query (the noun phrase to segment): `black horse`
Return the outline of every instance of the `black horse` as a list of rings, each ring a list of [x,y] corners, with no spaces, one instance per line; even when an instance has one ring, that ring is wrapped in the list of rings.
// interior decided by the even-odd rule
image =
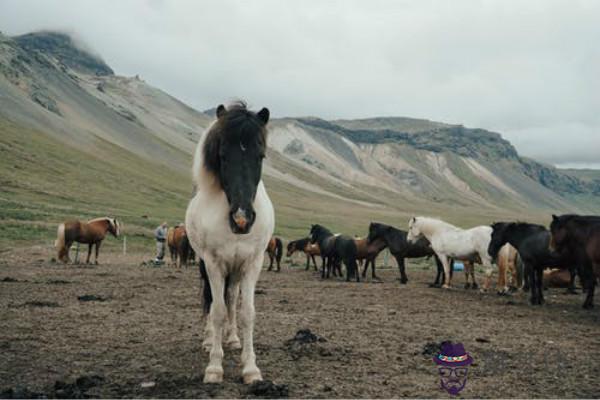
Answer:
[[[320,248],[321,254],[323,258],[322,273],[322,278],[329,277],[331,269],[337,265],[342,261],[346,267],[346,282],[355,277],[357,282],[360,280],[358,270],[358,266],[356,261],[357,253],[356,243],[352,237],[344,235],[335,235],[326,228],[320,225],[312,225],[310,233],[311,243],[318,243]],[[325,276],[325,257],[327,260],[327,276]]]
[[[544,303],[543,292],[543,270],[552,267],[565,268],[568,264],[565,259],[557,253],[551,251],[549,247],[550,241],[550,232],[543,226],[534,224],[519,222],[501,222],[491,225],[493,230],[491,240],[487,250],[490,256],[495,260],[500,249],[504,244],[509,243],[516,248],[523,263],[525,273],[528,274],[528,278],[531,289],[531,296],[530,300],[532,305],[540,305]]]
[[[405,258],[417,258],[434,256],[437,267],[437,275],[435,281],[431,286],[439,287],[444,281],[444,272],[442,264],[431,247],[429,241],[423,237],[419,239],[416,243],[407,242],[407,232],[385,224],[372,222],[369,227],[369,232],[367,240],[369,244],[377,239],[382,239],[389,248],[391,253],[395,258],[397,262],[400,274],[400,282],[405,285],[408,281],[405,269]],[[453,270],[451,262],[451,275]]]
[[[600,217],[596,216],[582,216],[569,214],[569,215],[554,216],[550,226],[551,236],[550,245],[551,249],[555,250],[571,263],[578,266],[580,275],[587,294],[586,298],[583,305],[584,308],[592,308],[597,275],[600,274]]]

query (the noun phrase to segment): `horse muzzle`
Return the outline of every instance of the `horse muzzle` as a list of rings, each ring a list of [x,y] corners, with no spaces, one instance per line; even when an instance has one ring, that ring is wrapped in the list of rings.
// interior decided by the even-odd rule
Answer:
[[[235,211],[230,212],[229,217],[229,221],[231,229],[234,234],[245,234],[249,233],[253,224],[255,220],[256,214],[253,210],[247,211],[239,208]]]

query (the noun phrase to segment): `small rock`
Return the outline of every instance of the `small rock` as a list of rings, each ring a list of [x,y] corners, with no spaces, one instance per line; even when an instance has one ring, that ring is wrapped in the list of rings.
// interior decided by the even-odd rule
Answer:
[[[490,340],[486,338],[480,337],[479,337],[475,339],[477,341],[475,342],[484,343],[490,343]]]
[[[78,296],[78,300],[81,301],[87,302],[88,301],[96,301],[103,302],[108,300],[108,298],[96,295],[92,295],[86,294],[87,295]]]
[[[143,382],[139,385],[143,388],[151,388],[155,386],[157,384],[153,381],[149,381],[147,382]]]

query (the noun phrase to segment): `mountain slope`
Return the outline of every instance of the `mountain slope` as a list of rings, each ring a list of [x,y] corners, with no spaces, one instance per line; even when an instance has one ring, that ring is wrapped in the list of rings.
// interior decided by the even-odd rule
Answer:
[[[1,193],[0,229],[4,231],[3,247],[17,240],[50,240],[56,222],[67,217],[85,217],[108,213],[124,217],[129,231],[142,237],[164,218],[174,223],[182,220],[191,188],[189,170],[196,141],[213,119],[214,112],[198,112],[137,77],[117,76],[104,61],[61,33],[41,32],[13,38],[0,36],[0,150],[1,185],[6,189]],[[379,220],[402,226],[412,214],[435,215],[463,225],[487,223],[494,219],[519,218],[545,222],[549,212],[599,212],[600,177],[563,171],[520,157],[512,145],[496,133],[430,121],[396,117],[330,121],[314,118],[284,118],[271,121],[265,180],[276,207],[277,233],[287,237],[305,235],[311,223],[322,222],[337,231],[363,235],[370,220]]]

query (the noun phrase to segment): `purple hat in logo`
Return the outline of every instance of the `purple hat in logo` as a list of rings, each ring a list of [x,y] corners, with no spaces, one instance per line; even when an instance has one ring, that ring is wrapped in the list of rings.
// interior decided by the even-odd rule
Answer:
[[[466,352],[462,343],[453,344],[450,342],[444,342],[441,347],[440,353],[433,358],[434,362],[439,365],[443,366],[452,367],[465,366],[469,365],[473,362],[473,358]]]

